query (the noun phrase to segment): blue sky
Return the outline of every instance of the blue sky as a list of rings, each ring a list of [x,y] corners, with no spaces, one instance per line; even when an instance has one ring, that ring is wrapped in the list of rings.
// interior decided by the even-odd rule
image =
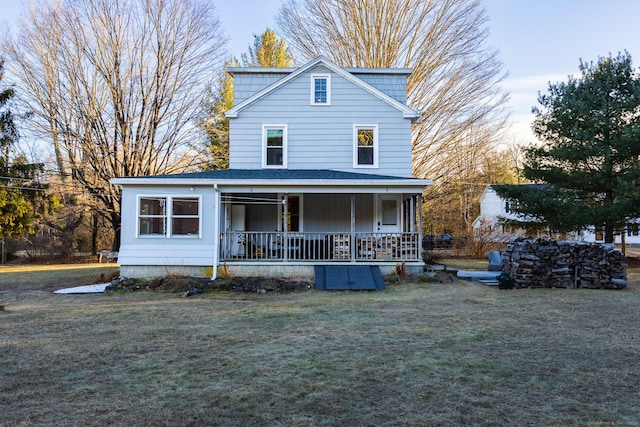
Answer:
[[[631,55],[637,68],[640,64],[640,26],[637,22],[640,12],[640,0],[485,0],[489,17],[489,44],[500,52],[500,57],[509,75],[503,86],[512,93],[509,107],[512,111],[513,133],[516,140],[526,142],[534,139],[529,129],[532,118],[531,108],[536,105],[538,92],[545,92],[549,82],[565,81],[569,74],[578,75],[579,60],[594,61],[599,57],[627,50]],[[281,0],[216,0],[216,7],[230,41],[229,51],[239,58],[253,40],[253,34],[261,34],[267,27],[275,28],[273,17],[280,8]],[[0,9],[0,20],[11,23],[18,14],[25,0],[3,0]]]

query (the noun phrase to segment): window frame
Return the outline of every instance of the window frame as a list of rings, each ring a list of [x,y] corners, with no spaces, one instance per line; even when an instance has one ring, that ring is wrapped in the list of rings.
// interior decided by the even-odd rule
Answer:
[[[136,238],[147,239],[159,238],[168,239],[202,239],[202,209],[203,207],[201,195],[180,194],[161,195],[153,194],[141,194],[137,196],[136,217]],[[198,229],[197,234],[173,234],[173,220],[177,218],[198,218]],[[141,218],[164,218],[164,234],[142,234],[140,225]],[[198,202],[198,210],[197,215],[174,215],[173,210],[173,204],[175,199],[193,200]],[[159,199],[164,200],[164,215],[141,215],[140,209],[144,199]]]
[[[353,124],[353,168],[378,168],[379,139],[378,124]],[[373,130],[373,164],[360,164],[358,160],[358,153],[359,149],[358,140],[358,130]]]
[[[262,167],[267,168],[282,169],[287,168],[288,157],[287,153],[288,149],[288,128],[287,124],[262,124]],[[269,149],[267,145],[267,134],[268,130],[272,130],[274,129],[278,129],[283,131],[282,153],[282,165],[268,165],[268,157],[267,153]]]
[[[167,236],[168,218],[167,196],[151,195],[139,195],[137,199],[136,214],[136,237],[149,238],[163,238]],[[156,219],[161,219],[164,224],[163,227],[163,233],[142,233],[141,223],[144,218],[149,220]],[[150,214],[141,214],[142,202],[144,200],[160,200],[160,204],[163,209],[163,213],[158,215]]]
[[[331,106],[331,74],[311,74],[310,79],[310,105],[315,106]],[[316,81],[321,79],[326,80],[326,102],[316,102]]]
[[[202,204],[199,196],[188,196],[176,195],[171,197],[171,209],[170,216],[168,217],[170,225],[168,232],[168,236],[171,238],[188,238],[201,237],[202,211],[201,213]],[[197,219],[198,223],[197,232],[193,234],[178,234],[174,233],[174,221],[177,219]],[[187,200],[196,201],[198,204],[196,214],[174,214],[174,204],[176,200]]]

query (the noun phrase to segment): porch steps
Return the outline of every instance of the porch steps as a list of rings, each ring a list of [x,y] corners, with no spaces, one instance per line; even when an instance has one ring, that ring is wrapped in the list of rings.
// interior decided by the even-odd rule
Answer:
[[[327,290],[384,290],[386,289],[382,275],[378,266],[373,266],[369,265],[363,266],[331,265],[325,266],[315,266],[315,282],[316,290],[324,291]]]

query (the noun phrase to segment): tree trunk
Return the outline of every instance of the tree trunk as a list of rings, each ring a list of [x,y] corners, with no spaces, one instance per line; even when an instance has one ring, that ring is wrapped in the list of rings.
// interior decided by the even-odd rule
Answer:
[[[118,212],[113,212],[109,215],[109,219],[111,223],[114,234],[112,249],[112,251],[119,251],[121,243],[121,214]]]
[[[93,255],[97,255],[97,248],[98,226],[98,216],[95,210],[92,213],[92,233],[91,250],[91,254]]]
[[[606,243],[614,243],[614,228],[610,225],[605,225],[604,230],[605,236],[604,234],[605,242]]]

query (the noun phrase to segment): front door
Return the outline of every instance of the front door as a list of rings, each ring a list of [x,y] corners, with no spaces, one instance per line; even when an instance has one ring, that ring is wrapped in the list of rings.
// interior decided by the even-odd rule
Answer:
[[[378,232],[382,232],[397,233],[401,231],[400,212],[400,195],[380,195],[377,197],[376,210],[376,219],[375,230]]]

